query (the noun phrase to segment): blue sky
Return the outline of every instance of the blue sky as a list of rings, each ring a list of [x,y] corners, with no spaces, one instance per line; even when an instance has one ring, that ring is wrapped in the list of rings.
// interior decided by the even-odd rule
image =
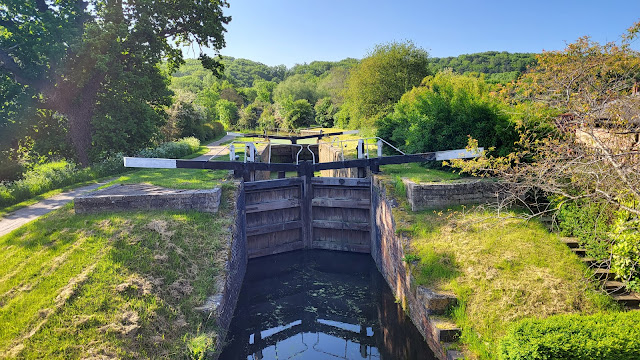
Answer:
[[[296,64],[318,60],[340,60],[348,57],[362,58],[377,44],[393,41],[410,40],[434,57],[456,56],[462,54],[486,51],[533,52],[564,49],[566,42],[572,42],[581,36],[588,35],[598,42],[614,41],[636,21],[640,20],[640,0],[616,0],[494,1],[442,0],[438,1],[316,0],[229,0],[231,7],[224,12],[232,17],[225,36],[227,47],[220,52],[224,55],[245,58],[271,65],[283,64],[290,67]],[[187,52],[186,56],[193,57],[193,52]]]

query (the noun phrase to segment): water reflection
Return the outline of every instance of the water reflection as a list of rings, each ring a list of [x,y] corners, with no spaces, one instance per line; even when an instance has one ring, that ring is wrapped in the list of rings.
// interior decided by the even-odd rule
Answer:
[[[250,360],[285,359],[429,359],[435,358],[417,330],[395,302],[390,290],[382,278],[369,255],[317,250],[293,252],[250,260],[228,337],[228,343],[220,358],[225,360],[244,359]]]

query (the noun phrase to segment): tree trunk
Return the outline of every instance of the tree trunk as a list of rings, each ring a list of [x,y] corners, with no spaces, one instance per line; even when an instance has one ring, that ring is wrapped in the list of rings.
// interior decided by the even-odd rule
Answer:
[[[72,104],[64,113],[67,117],[69,125],[69,131],[70,139],[79,161],[82,166],[85,167],[89,165],[89,152],[91,145],[92,130],[91,123],[91,119],[93,115],[93,104],[86,104],[81,102]]]
[[[89,164],[89,151],[91,147],[93,131],[91,121],[94,113],[97,97],[106,74],[102,72],[96,72],[81,88],[73,84],[61,83],[52,90],[53,95],[47,99],[46,103],[50,109],[54,110],[67,117],[69,126],[69,134],[71,142],[81,166],[86,168]]]

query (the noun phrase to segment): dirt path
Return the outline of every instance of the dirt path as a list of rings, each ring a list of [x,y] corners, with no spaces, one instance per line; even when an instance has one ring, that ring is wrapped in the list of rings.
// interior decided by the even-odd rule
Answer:
[[[113,180],[114,179],[108,179],[95,184],[81,187],[65,192],[59,194],[50,198],[41,201],[35,204],[15,211],[6,215],[0,219],[0,236],[7,234],[23,225],[36,219],[52,211],[61,207],[72,200],[76,197],[91,191]]]
[[[232,140],[241,135],[236,133],[228,132],[224,137],[205,146],[209,147],[209,151],[205,154],[190,160],[200,160],[198,161],[209,160],[213,156],[219,156],[228,155],[230,150],[226,149],[226,145],[220,145],[226,142]]]

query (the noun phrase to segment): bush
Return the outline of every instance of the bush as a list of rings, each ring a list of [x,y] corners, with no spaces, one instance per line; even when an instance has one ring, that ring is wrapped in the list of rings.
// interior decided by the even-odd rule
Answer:
[[[36,165],[30,170],[25,172],[22,179],[9,183],[0,183],[0,207],[6,207],[39,195],[49,191],[74,184],[120,173],[127,170],[123,165],[122,154],[116,154],[85,169],[80,169],[73,163],[65,160]],[[180,158],[192,154],[200,148],[200,140],[190,137],[173,142],[163,144],[154,149],[147,149],[140,152],[137,156],[148,157]]]
[[[211,123],[205,123],[204,125],[205,139],[208,140],[214,139],[224,134],[224,126],[219,122],[213,122]]]
[[[378,135],[409,153],[417,153],[464,148],[468,143],[468,136],[474,137],[484,149],[494,148],[497,156],[504,156],[514,150],[514,144],[518,139],[515,125],[502,109],[502,105],[491,95],[489,86],[480,79],[453,74],[449,72],[441,72],[434,76],[429,76],[424,79],[421,86],[406,93],[396,105],[392,114],[377,121]]]
[[[599,314],[587,316],[573,315],[562,315],[550,317],[546,319],[526,319],[513,326],[502,340],[500,346],[500,359],[508,360],[565,359],[574,359],[625,360],[640,359],[640,312],[632,311],[613,314]]]
[[[577,201],[565,203],[556,213],[559,224],[560,233],[564,236],[573,236],[578,238],[580,243],[588,251],[587,255],[601,261],[608,259],[610,254],[610,244],[607,240],[613,215],[612,210],[607,204],[591,201]]]
[[[155,158],[180,158],[191,154],[199,149],[201,141],[194,137],[186,137],[173,142],[168,142],[152,149],[144,149],[138,153],[138,157]]]

